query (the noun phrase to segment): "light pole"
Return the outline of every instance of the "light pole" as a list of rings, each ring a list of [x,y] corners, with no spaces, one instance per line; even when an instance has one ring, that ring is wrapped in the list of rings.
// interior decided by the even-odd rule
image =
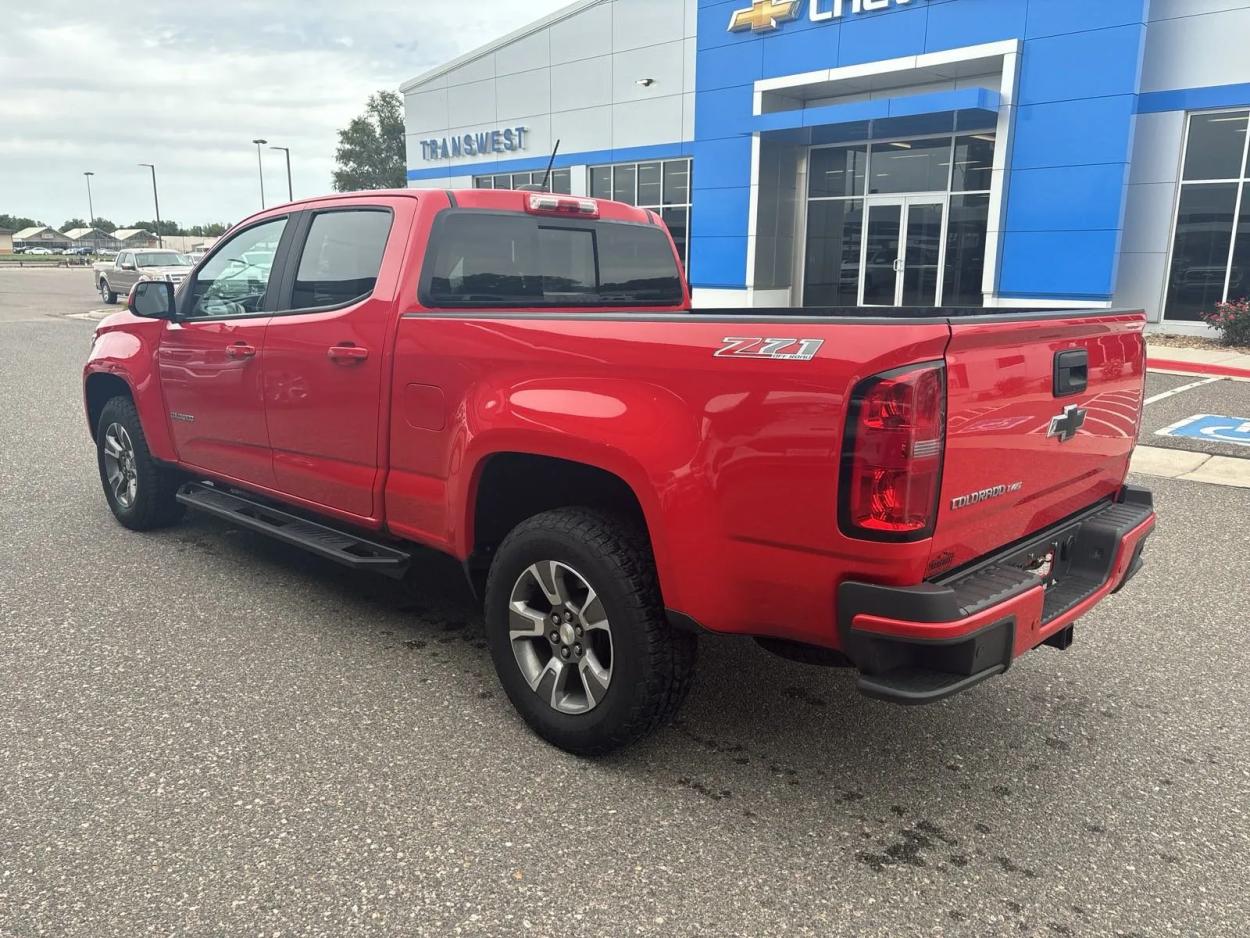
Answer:
[[[261,206],[263,211],[265,207],[265,196],[264,189],[263,166],[261,155],[261,146],[267,144],[267,140],[263,139],[254,139],[252,142],[257,146],[258,169],[260,184]]]
[[[290,154],[290,149],[286,147],[271,146],[270,149],[276,150],[284,152],[286,160],[286,165],[288,184],[288,191],[289,201],[294,201],[291,171]]]
[[[92,229],[93,235],[93,243],[94,253],[98,255],[98,233],[95,228],[94,223],[94,213],[91,186],[91,178],[95,172],[87,171],[82,174],[86,177],[87,190],[89,206],[88,226]]]
[[[139,163],[140,166],[149,168],[151,171],[156,217],[156,222],[158,241],[159,246],[163,249],[163,237],[161,233],[161,222],[159,208],[159,199],[157,190],[156,175],[156,169],[154,164],[146,163]]]

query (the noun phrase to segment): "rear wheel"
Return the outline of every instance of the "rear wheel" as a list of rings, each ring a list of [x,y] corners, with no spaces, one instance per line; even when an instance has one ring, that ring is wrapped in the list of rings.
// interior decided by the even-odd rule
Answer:
[[[512,703],[535,732],[560,748],[581,755],[598,755],[623,747],[671,719],[690,688],[696,647],[695,636],[672,629],[665,616],[647,538],[636,525],[585,508],[552,510],[525,521],[510,533],[499,549],[489,575],[486,593],[487,638],[499,677]]]
[[[101,278],[99,285],[99,290],[101,298],[106,304],[112,304],[116,303],[117,297],[117,293],[111,290],[109,283],[106,278]]]
[[[160,464],[151,456],[134,403],[127,397],[117,396],[108,401],[102,411],[96,434],[100,477],[110,509],[120,523],[133,530],[147,530],[172,524],[182,517],[185,508],[175,500],[179,479],[176,471]]]

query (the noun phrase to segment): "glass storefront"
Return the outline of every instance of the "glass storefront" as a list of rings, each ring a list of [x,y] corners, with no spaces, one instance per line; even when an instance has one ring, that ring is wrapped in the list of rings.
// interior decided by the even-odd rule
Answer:
[[[589,169],[589,193],[592,197],[609,199],[652,210],[661,216],[671,233],[683,263],[688,265],[691,206],[691,182],[692,162],[689,158],[663,161],[619,164],[612,166],[594,166]]]
[[[1199,321],[1203,312],[1213,310],[1220,301],[1244,299],[1250,292],[1247,274],[1250,269],[1250,167],[1247,162],[1250,110],[1190,115],[1188,133],[1167,289],[1164,318],[1176,321]]]
[[[982,287],[995,135],[989,132],[820,148],[810,150],[803,300],[804,306],[852,306],[983,305]]]
[[[550,191],[554,193],[567,194],[571,193],[571,171],[566,169],[553,169],[548,180],[546,171],[491,175],[475,177],[473,187],[481,189],[518,189],[522,186],[542,186],[546,180]]]

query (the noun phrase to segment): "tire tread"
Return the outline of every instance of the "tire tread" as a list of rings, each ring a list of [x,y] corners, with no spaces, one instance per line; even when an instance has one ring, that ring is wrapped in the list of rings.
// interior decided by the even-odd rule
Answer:
[[[138,502],[130,512],[120,513],[114,507],[114,514],[123,525],[133,530],[144,531],[171,525],[181,519],[186,509],[175,498],[181,479],[178,472],[158,462],[151,454],[137,409],[131,398],[119,395],[109,400],[103,408],[97,430],[98,446],[102,447],[104,429],[113,422],[123,424],[131,437],[140,476],[141,486]],[[102,471],[101,477],[110,506],[115,506]]]
[[[693,679],[697,645],[696,635],[672,628],[665,614],[652,552],[646,534],[633,520],[588,508],[574,507],[548,511],[523,521],[504,539],[497,554],[502,555],[513,541],[536,534],[553,535],[580,542],[618,572],[628,605],[624,616],[631,624],[641,628],[647,659],[641,668],[646,678],[631,697],[631,710],[614,731],[575,749],[579,755],[599,756],[629,745],[671,721],[689,692]],[[500,564],[493,564],[487,582],[486,597],[495,595]]]

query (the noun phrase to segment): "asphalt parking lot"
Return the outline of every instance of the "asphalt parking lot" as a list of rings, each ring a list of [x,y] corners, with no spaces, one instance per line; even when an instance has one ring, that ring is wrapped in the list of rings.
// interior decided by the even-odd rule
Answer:
[[[99,306],[80,271],[0,271],[0,338],[10,352],[0,370],[0,683],[0,936],[465,935],[1244,936],[1250,915],[1250,758],[1247,552],[1250,491],[1169,479],[1135,478],[1155,490],[1161,522],[1139,579],[1080,623],[1071,651],[1039,650],[974,692],[926,709],[900,709],[858,697],[849,674],[781,661],[746,641],[704,640],[696,685],[678,724],[610,760],[578,761],[529,736],[497,686],[475,609],[455,565],[433,555],[402,585],[346,571],[203,517],[151,536],[124,532],[104,507],[78,388],[92,324],[66,317]],[[1218,383],[1150,406],[1146,427],[1200,404],[1242,408],[1245,390]],[[1193,381],[1151,375],[1150,395]]]
[[[1197,415],[1221,415],[1230,418],[1229,426],[1250,422],[1250,382],[1223,378],[1208,378],[1163,374],[1149,374],[1147,380],[1147,399],[1157,396],[1161,397],[1147,407],[1140,441],[1146,445],[1226,456],[1250,459],[1250,434],[1245,434],[1246,442],[1242,444],[1223,442],[1213,438],[1201,439],[1159,435],[1158,431],[1166,429]],[[1175,392],[1173,396],[1163,397],[1166,392]]]

